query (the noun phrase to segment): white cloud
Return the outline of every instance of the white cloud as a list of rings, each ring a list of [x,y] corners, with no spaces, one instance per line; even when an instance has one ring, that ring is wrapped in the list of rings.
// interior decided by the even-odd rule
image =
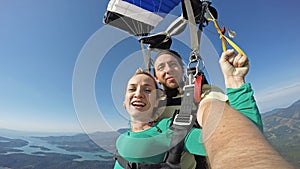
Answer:
[[[272,110],[276,108],[282,108],[286,107],[290,105],[294,102],[300,99],[300,82],[297,83],[291,84],[291,83],[284,85],[280,85],[282,86],[276,85],[272,86],[272,89],[266,90],[256,94],[255,98],[256,98],[258,106],[259,106],[261,113]]]

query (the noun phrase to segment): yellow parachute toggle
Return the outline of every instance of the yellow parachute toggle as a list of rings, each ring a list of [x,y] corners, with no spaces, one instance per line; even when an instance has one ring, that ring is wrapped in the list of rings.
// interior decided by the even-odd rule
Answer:
[[[239,54],[246,56],[244,52],[232,41],[227,37],[224,34],[224,30],[223,28],[223,32],[220,28],[216,20],[213,15],[212,15],[210,11],[208,11],[208,15],[209,13],[210,17],[207,17],[207,20],[215,22],[214,23],[214,25],[217,30],[217,31],[220,36],[221,41],[222,39],[222,45],[223,51],[224,53],[227,49],[226,48],[226,40],[227,42],[227,43],[233,47]],[[235,31],[229,30],[228,33],[231,38],[235,37],[236,33]]]

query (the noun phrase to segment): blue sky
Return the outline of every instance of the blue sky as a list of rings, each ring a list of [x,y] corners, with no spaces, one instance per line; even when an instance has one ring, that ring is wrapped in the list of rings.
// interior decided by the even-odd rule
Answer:
[[[134,37],[112,27],[103,25],[102,20],[108,1],[92,0],[41,0],[0,0],[0,76],[1,80],[0,87],[0,128],[22,130],[56,132],[68,132],[98,129],[107,130],[127,125],[126,116],[121,104],[123,96],[122,90],[128,74],[136,68],[142,66],[142,59],[140,55],[140,46]],[[300,46],[300,36],[297,30],[300,26],[299,13],[299,1],[293,0],[284,2],[271,0],[236,1],[232,0],[214,0],[213,5],[218,9],[220,22],[238,33],[234,40],[245,52],[250,60],[250,71],[246,79],[251,84],[255,91],[255,96],[262,113],[280,107],[286,107],[295,101],[299,99],[300,87],[300,74],[298,50]],[[83,88],[83,93],[93,92],[97,107],[86,105],[82,109],[75,106],[73,102],[72,87],[78,83],[71,80],[79,74],[74,74],[76,67],[82,63],[79,59],[86,53],[85,49],[92,45],[95,47],[96,59],[103,58],[99,64],[91,58],[82,58],[87,60],[86,70],[97,71],[90,74],[91,89],[86,92]],[[204,32],[218,53],[222,50],[219,38],[211,24]],[[187,56],[187,50],[179,36],[173,44],[172,48]],[[110,49],[105,48],[105,44],[114,44]],[[80,81],[83,85],[86,81]]]

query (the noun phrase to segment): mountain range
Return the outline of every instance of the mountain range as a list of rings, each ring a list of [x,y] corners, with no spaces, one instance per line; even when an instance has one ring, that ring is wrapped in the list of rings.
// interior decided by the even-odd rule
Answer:
[[[293,164],[296,168],[300,168],[300,99],[288,107],[286,108],[275,109],[266,113],[262,114],[262,116],[264,127],[264,135],[277,151],[287,160]]]

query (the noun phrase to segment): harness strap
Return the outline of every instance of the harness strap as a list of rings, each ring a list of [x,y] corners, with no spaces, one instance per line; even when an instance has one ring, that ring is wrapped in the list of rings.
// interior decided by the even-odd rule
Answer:
[[[180,113],[175,115],[172,125],[170,128],[173,130],[171,143],[170,144],[170,150],[166,153],[165,160],[164,160],[167,164],[173,168],[178,169],[176,168],[180,169],[180,161],[184,146],[184,140],[186,136],[195,123],[196,117],[196,107],[194,103],[194,86],[192,85],[186,85],[184,88],[184,93],[181,104]]]
[[[120,165],[125,169],[168,169],[165,163],[152,164],[140,163],[135,162],[131,162],[122,157],[117,151],[114,156],[114,159],[117,160]]]

